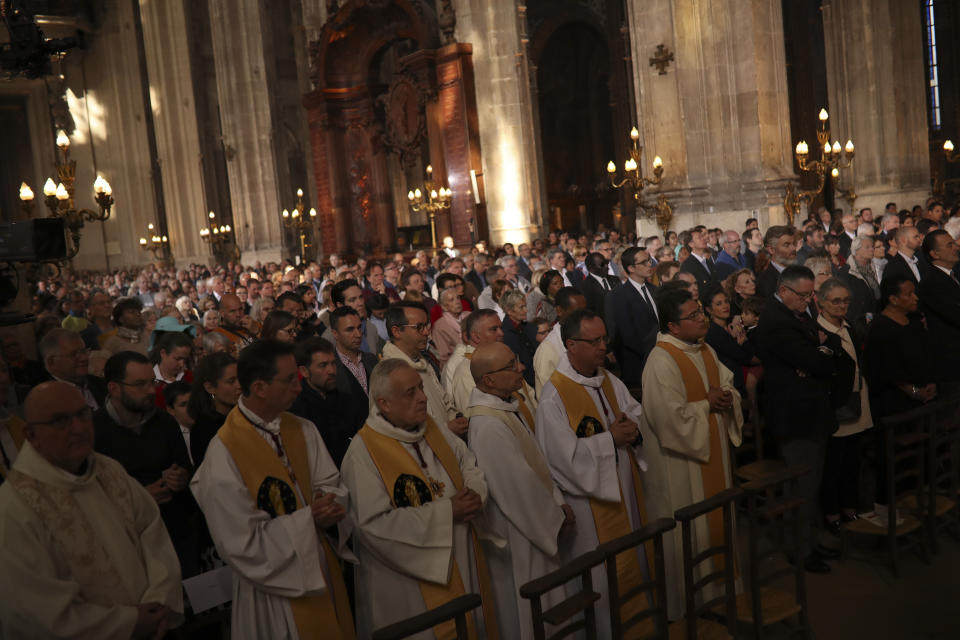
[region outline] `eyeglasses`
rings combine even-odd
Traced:
[[[846,297],[842,298],[834,298],[832,299],[826,297],[825,302],[836,305],[848,305],[850,301],[850,297]]]
[[[92,420],[93,412],[89,406],[85,406],[81,409],[72,413],[61,413],[55,414],[50,420],[44,421],[35,421],[28,423],[32,425],[46,425],[58,430],[64,430],[71,426],[76,419],[82,422],[87,422]]]
[[[702,305],[698,302],[698,308],[693,312],[685,316],[680,317],[678,320],[680,321],[691,320],[704,317],[704,311]]]
[[[490,375],[502,372],[507,371],[515,372],[519,370],[519,362],[517,358],[514,358],[509,364],[505,366],[487,373]]]
[[[425,322],[424,323],[410,324],[404,324],[399,326],[404,327],[415,328],[416,332],[423,333],[428,332],[430,328],[430,324]]]
[[[802,293],[787,285],[782,285],[787,289],[802,299],[806,300],[811,298],[813,296],[813,292]]]
[[[602,344],[604,345],[608,345],[610,341],[609,336],[605,335],[593,339],[569,338],[571,340],[586,343],[596,348]]]
[[[127,383],[129,382],[119,381],[120,384],[142,390],[155,387],[155,381],[151,379],[149,380],[143,380]]]
[[[651,262],[651,258],[647,258],[643,260],[639,260],[634,263],[635,266],[646,265],[650,264]]]

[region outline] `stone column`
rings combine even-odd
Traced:
[[[174,0],[162,3],[139,0],[150,84],[158,151],[163,173],[163,190],[168,234],[174,260],[179,265],[208,261],[207,251],[198,234],[200,227],[206,224],[206,213],[202,161],[189,46],[187,41],[188,31],[184,11],[184,0]]]
[[[532,234],[540,233],[535,224],[541,213],[536,210],[539,190],[536,145],[529,128],[530,112],[537,107],[529,102],[530,93],[523,85],[525,76],[518,65],[522,50],[516,0],[455,0],[457,42],[472,44],[474,54],[473,61],[480,143],[483,150],[482,173],[477,176],[486,209],[490,240],[495,244],[510,242],[515,244],[528,241]]]
[[[210,14],[222,127],[229,175],[234,227],[243,262],[249,264],[259,261],[279,260],[281,255],[281,233],[278,213],[282,208],[279,194],[278,163],[275,153],[272,103],[268,80],[268,60],[263,33],[269,29],[265,5],[255,0],[209,0]]]
[[[925,73],[920,3],[895,0],[873,0],[867,3],[857,0],[824,0],[822,8],[825,40],[830,119],[835,138],[852,139],[857,147],[850,184],[850,170],[841,171],[841,184],[846,188],[853,186],[858,196],[854,208],[870,207],[878,214],[890,200],[902,208],[924,203],[931,191]]]
[[[665,169],[663,188],[675,210],[671,229],[683,229],[697,224],[742,230],[746,217],[759,217],[763,226],[784,220],[782,202],[785,183],[793,176],[781,0],[632,0],[627,4],[641,138],[644,148],[643,169],[649,175],[654,155],[661,155]],[[675,55],[663,76],[648,62],[660,43]],[[639,217],[641,234],[660,233],[654,221]],[[646,202],[655,202],[656,189],[646,194]]]

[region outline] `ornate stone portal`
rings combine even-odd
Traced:
[[[467,244],[485,228],[484,212],[474,199],[472,175],[482,175],[470,44],[441,45],[437,17],[432,8],[415,0],[366,0],[347,4],[328,20],[311,50],[314,90],[304,98],[310,128],[323,252],[379,253],[406,248],[396,246],[398,219],[407,219],[405,192],[420,185],[416,178],[428,162],[433,165],[435,177],[453,190],[452,207],[437,217],[437,236],[452,235],[457,244]]]

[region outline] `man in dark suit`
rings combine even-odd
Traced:
[[[488,284],[485,278],[485,273],[487,269],[489,261],[489,256],[485,254],[478,254],[474,259],[474,267],[464,275],[464,279],[474,285],[478,291],[482,292],[486,288]]]
[[[629,278],[605,298],[605,317],[615,356],[620,368],[620,377],[630,390],[641,388],[642,374],[648,355],[655,345],[659,322],[655,299],[657,288],[647,282],[654,271],[647,251],[637,247],[630,247],[621,255],[621,266]]]
[[[530,245],[526,243],[521,243],[517,248],[518,257],[517,258],[517,263],[518,275],[530,281],[532,277],[532,271],[530,267],[529,262],[532,257],[532,251]]]
[[[887,263],[883,271],[883,278],[898,276],[910,279],[916,288],[923,276],[920,270],[920,266],[917,253],[924,241],[916,227],[904,227],[897,230],[896,239],[897,253],[888,257]]]
[[[929,233],[923,242],[922,249],[931,266],[919,286],[920,306],[926,317],[931,343],[939,355],[933,362],[935,376],[940,386],[938,390],[941,396],[958,390],[960,379],[960,368],[957,364],[960,353],[960,284],[952,272],[958,261],[958,247],[950,234],[942,230],[936,230]]]
[[[48,332],[41,340],[38,346],[39,353],[49,379],[66,382],[79,388],[87,404],[91,409],[96,410],[102,407],[107,393],[106,384],[103,379],[88,374],[89,357],[87,348],[79,333],[64,328],[55,328]]]
[[[603,318],[605,309],[604,301],[608,294],[620,284],[619,279],[608,275],[608,261],[600,252],[589,253],[586,259],[586,265],[590,275],[583,282],[580,288],[587,302],[587,308]]]
[[[764,245],[771,257],[771,261],[765,270],[757,275],[757,294],[768,299],[773,298],[779,284],[780,273],[788,266],[794,264],[797,252],[795,230],[791,225],[776,225],[769,228],[764,237]]]
[[[339,466],[352,438],[366,421],[368,410],[367,381],[377,361],[375,356],[360,350],[361,333],[361,320],[354,310],[348,307],[342,307],[331,313],[331,327],[337,339],[336,347],[328,341],[321,338],[313,338],[298,345],[297,361],[302,378],[300,395],[289,410],[294,414],[312,421],[318,429],[331,456]]]
[[[746,268],[746,259],[740,252],[740,238],[736,231],[728,230],[723,235],[722,249],[717,256],[713,268],[714,275],[719,282],[732,274],[741,269]]]
[[[850,246],[857,233],[858,223],[856,217],[851,213],[846,213],[841,217],[842,231],[838,236],[840,247],[840,255],[845,258],[850,252]]]
[[[681,264],[681,271],[692,274],[696,279],[700,291],[705,291],[708,285],[716,279],[714,274],[709,251],[707,247],[708,243],[708,237],[706,229],[702,227],[698,227],[693,230],[691,240],[691,255]]]
[[[807,466],[811,471],[801,479],[799,490],[801,498],[806,500],[802,515],[800,544],[805,558],[799,560],[809,572],[828,573],[830,569],[823,559],[832,553],[814,544],[813,531],[818,510],[817,501],[827,441],[838,425],[831,396],[835,374],[844,369],[850,376],[848,389],[853,387],[852,368],[846,369],[838,362],[844,353],[838,335],[818,330],[816,325],[803,318],[814,291],[814,275],[808,267],[788,265],[780,274],[775,296],[768,300],[755,333],[758,354],[763,363],[766,392],[765,406],[768,428],[779,440],[783,457],[789,466]]]

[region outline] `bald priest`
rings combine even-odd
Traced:
[[[40,384],[29,393],[24,406],[26,439],[0,492],[0,639],[43,638],[101,639],[162,638],[168,629],[181,623],[183,608],[179,562],[153,497],[116,462],[93,451],[94,433],[92,414],[79,389],[67,383],[53,381]]]

